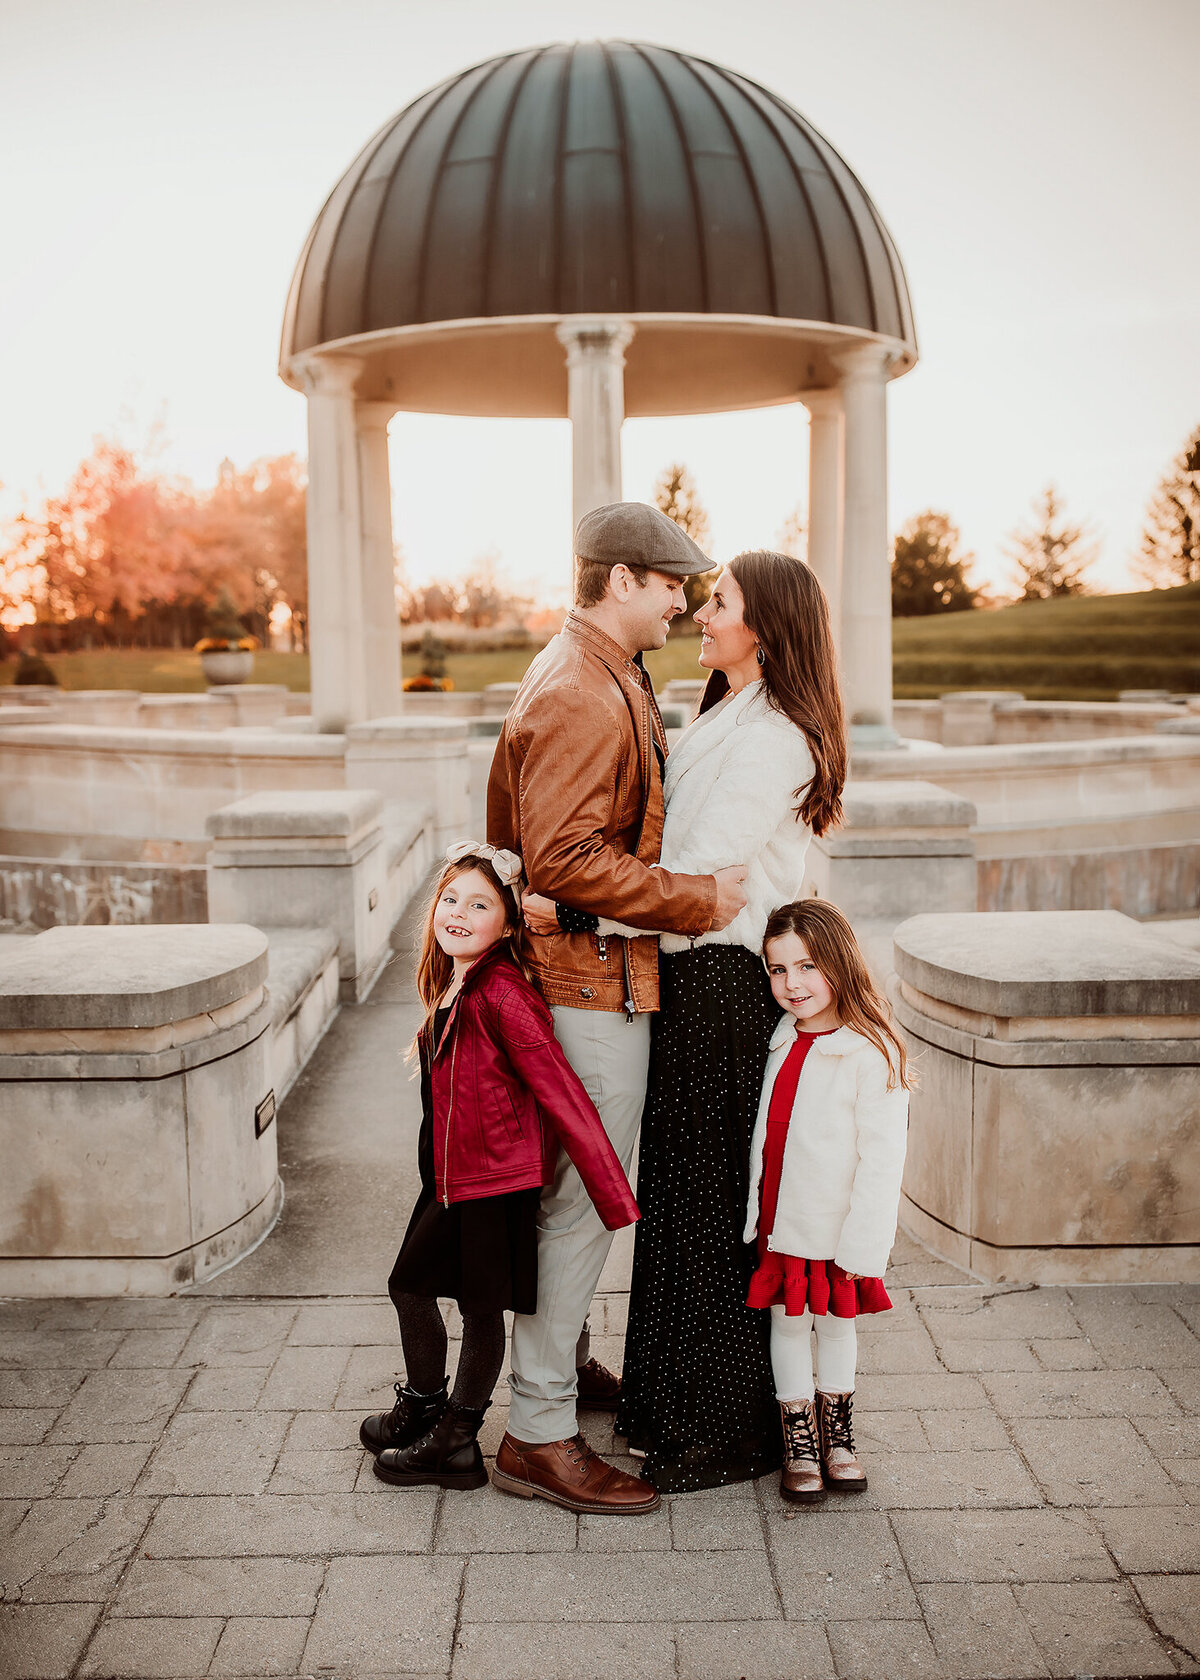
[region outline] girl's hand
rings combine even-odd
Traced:
[[[554,901],[534,892],[526,892],[522,897],[522,912],[525,923],[531,932],[541,935],[550,935],[560,932]]]
[[[848,1271],[844,1273],[848,1280],[857,1282],[862,1280],[864,1274],[860,1274]]]

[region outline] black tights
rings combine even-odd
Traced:
[[[442,1315],[436,1299],[396,1290],[391,1297],[397,1313],[409,1387],[427,1396],[439,1390],[446,1374],[447,1335]],[[483,1410],[490,1402],[503,1365],[506,1343],[503,1313],[463,1313],[462,1344],[452,1397],[455,1404],[474,1410]]]

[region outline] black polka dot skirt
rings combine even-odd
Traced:
[[[749,1479],[779,1468],[782,1442],[769,1358],[769,1314],[744,1305],[756,1252],[742,1241],[748,1193],[749,1149],[771,1034],[779,1018],[760,957],[742,947],[712,944],[660,959],[661,1009],[654,1021],[649,1087],[641,1134],[637,1195],[642,1214],[637,1230],[624,1368],[624,1397],[616,1429],[647,1455],[641,1474],[663,1492],[686,1492]]]

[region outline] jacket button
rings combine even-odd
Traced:
[[[589,987],[581,988],[580,994],[582,998],[589,999],[593,998],[595,995],[595,990]]]

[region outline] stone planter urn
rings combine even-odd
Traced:
[[[209,685],[227,685],[244,683],[251,675],[253,670],[254,654],[252,650],[231,648],[223,650],[208,650],[201,652],[200,658],[205,679]]]

